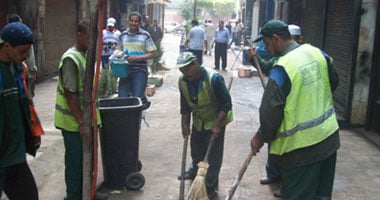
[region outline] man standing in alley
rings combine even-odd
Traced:
[[[333,105],[332,91],[336,89],[338,81],[331,58],[319,49],[308,44],[300,45],[291,39],[287,24],[279,20],[271,20],[264,24],[260,32],[260,37],[265,42],[266,48],[272,55],[279,57],[270,72],[268,84],[264,92],[260,109],[260,129],[253,137],[251,141],[252,152],[256,154],[265,142],[270,143],[270,153],[277,155],[281,171],[282,183],[281,193],[283,199],[331,199],[335,172],[336,152],[340,145],[339,138],[339,129]]]
[[[35,181],[32,173],[27,163],[26,152],[35,155],[36,151],[40,145],[40,137],[33,137],[33,131],[31,125],[31,121],[28,98],[22,76],[24,72],[24,68],[22,64],[29,56],[29,51],[34,41],[34,36],[31,30],[25,24],[18,22],[15,22],[5,25],[0,34],[0,195],[4,191],[9,199],[25,199],[38,200],[38,193]],[[30,140],[34,146],[28,146]]]
[[[148,31],[150,34],[156,46],[157,48],[158,46],[158,45],[161,41],[163,37],[163,33],[161,28],[158,24],[158,20],[154,18],[153,23],[150,27]]]
[[[205,52],[203,53],[210,55],[211,55],[211,51],[212,51],[211,45],[213,44],[215,33],[215,25],[213,24],[211,19],[209,19],[205,21],[207,21],[207,22],[205,26],[205,30],[207,39],[207,47]]]
[[[185,47],[196,56],[198,61],[201,66],[203,62],[203,53],[204,49],[207,53],[207,39],[206,34],[203,28],[199,26],[199,21],[195,19],[191,21],[192,27],[189,32],[187,38],[185,42]]]
[[[82,165],[83,159],[82,142],[81,138],[83,131],[83,104],[83,92],[84,76],[86,65],[86,52],[89,46],[89,25],[87,21],[82,21],[77,25],[76,40],[76,44],[65,52],[61,58],[59,65],[56,100],[55,111],[55,119],[54,121],[55,127],[61,130],[63,136],[65,149],[65,169],[66,195],[65,200],[80,200],[82,197]],[[107,199],[107,195],[99,193],[96,193],[94,199]],[[100,123],[99,113],[97,113],[98,117],[97,125],[101,124]]]
[[[121,34],[120,39],[120,44],[121,48],[128,56],[126,58],[129,64],[130,71],[129,75],[125,78],[120,78],[119,81],[118,93],[119,97],[127,97],[132,96],[141,98],[144,103],[146,102],[145,89],[147,84],[148,74],[147,60],[153,58],[155,54],[156,48],[151,36],[148,32],[140,28],[141,24],[142,17],[140,13],[136,12],[131,12],[128,20],[129,28]]]
[[[119,38],[121,34],[119,30],[115,27],[116,21],[113,17],[107,19],[107,22],[106,27],[103,31],[103,39],[102,58],[102,69],[108,69],[109,67],[109,58],[113,53],[116,49],[117,46],[119,42]]]
[[[236,46],[240,48],[241,44],[242,30],[243,32],[244,25],[242,24],[240,19],[239,19],[235,22],[235,26],[233,27],[232,28],[232,35],[233,41],[235,45]]]
[[[215,43],[215,57],[214,55],[215,61],[215,65],[214,69],[219,70],[220,68],[220,58],[222,61],[222,70],[226,72],[227,62],[227,51],[230,47],[230,39],[231,39],[229,30],[228,29],[224,27],[224,21],[220,20],[219,19],[218,29],[216,30],[214,42],[212,46],[213,49]]]
[[[192,164],[188,171],[185,172],[183,179],[194,179],[198,169],[197,164],[204,159],[205,154],[212,135],[216,137],[216,139],[209,156],[209,166],[206,178],[206,186],[209,199],[213,199],[217,193],[220,168],[222,163],[225,131],[226,125],[233,120],[231,97],[228,90],[225,85],[223,77],[214,71],[212,71],[200,65],[195,55],[190,52],[183,52],[178,57],[176,67],[184,74],[179,78],[180,98],[180,105],[182,133],[183,137],[191,136],[190,142],[191,148]],[[191,115],[192,113],[192,127],[190,127]]]

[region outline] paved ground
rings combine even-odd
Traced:
[[[140,132],[140,159],[143,165],[141,172],[147,181],[140,191],[130,191],[126,190],[118,191],[102,190],[109,193],[111,200],[125,199],[146,200],[173,200],[178,198],[180,181],[176,180],[180,170],[183,140],[180,131],[179,96],[177,81],[179,74],[179,70],[161,71],[160,73],[164,78],[164,83],[151,98],[152,106],[146,113],[146,117],[151,127],[143,126]],[[230,77],[234,77],[231,93],[233,100],[234,121],[227,128],[225,142],[224,161],[220,176],[220,184],[218,194],[218,199],[224,199],[238,172],[243,161],[250,151],[250,139],[258,127],[258,109],[263,91],[258,77],[244,78],[237,78],[237,70],[221,72],[228,83]],[[357,132],[363,130],[348,129],[341,131],[341,147],[338,153],[338,159],[333,199],[361,199],[372,200],[379,199],[380,193],[380,173],[379,169],[380,163],[379,148]],[[45,200],[55,200],[63,199],[65,193],[63,157],[64,152],[62,136],[53,126],[53,119],[56,85],[56,81],[51,79],[37,85],[35,101],[36,106],[46,132],[42,139],[42,146],[39,151],[37,158],[30,158],[29,162],[38,184],[40,199]],[[265,165],[267,154],[267,149],[265,145],[261,153],[253,158],[233,198],[242,200],[263,199],[276,199],[271,192],[277,189],[279,185],[265,186],[259,184],[259,178],[265,175]],[[166,34],[163,42],[164,52],[164,59],[166,66],[174,66],[178,51],[180,36]],[[213,67],[213,56],[204,56],[206,66]],[[228,59],[230,68],[235,58],[230,50]],[[102,181],[102,172],[100,168],[98,181],[100,185]],[[186,182],[186,191],[190,186],[190,182]],[[189,153],[187,163],[191,160]],[[239,68],[239,62],[234,66]],[[98,163],[101,169],[101,162]]]

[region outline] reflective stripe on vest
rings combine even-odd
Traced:
[[[64,94],[64,90],[62,84],[62,77],[59,77],[57,85],[56,103],[55,108],[55,126],[60,129],[63,129],[67,131],[76,132],[79,130],[79,125],[77,121],[73,115],[72,115],[70,110],[66,99]],[[81,109],[83,109],[83,84],[85,67],[86,59],[83,53],[72,48],[69,48],[63,55],[60,62],[59,67],[59,71],[63,65],[63,60],[66,58],[71,58],[74,62],[78,68],[78,91],[80,106]]]
[[[307,44],[304,44],[278,59],[277,64],[283,66],[291,82],[291,87],[290,92],[286,99],[286,103],[284,109],[284,117],[275,139],[270,146],[270,153],[279,155],[316,144],[330,136],[338,129],[338,125],[333,105],[332,95],[330,85],[326,60],[319,49]]]

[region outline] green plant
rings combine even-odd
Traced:
[[[99,80],[98,95],[101,98],[106,98],[111,96],[116,93],[117,82],[117,78],[114,76],[113,75],[111,69],[103,69],[100,74]]]

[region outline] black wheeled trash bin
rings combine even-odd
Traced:
[[[140,119],[143,109],[143,105],[140,98],[134,97],[130,97],[126,98],[102,99],[99,100],[99,106],[102,122],[102,126],[100,130],[100,140],[102,156],[104,181],[104,186],[110,189],[120,190],[126,188],[130,190],[137,190],[143,187],[145,180],[144,176],[139,172],[142,167],[141,161],[138,159]]]

